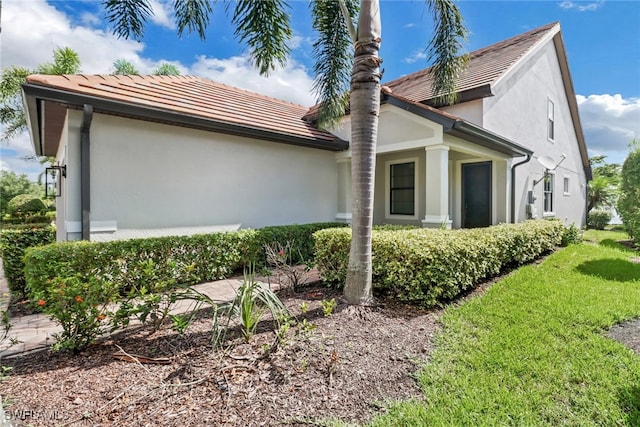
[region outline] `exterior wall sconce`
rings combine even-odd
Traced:
[[[66,178],[66,165],[54,165],[45,169],[45,197],[50,198],[60,197],[62,193],[62,178]]]

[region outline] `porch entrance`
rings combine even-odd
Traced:
[[[487,162],[471,163],[462,163],[462,227],[467,228],[486,227],[491,225],[492,216],[491,207],[492,193],[491,195],[492,183],[492,161]]]

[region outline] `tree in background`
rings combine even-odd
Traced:
[[[593,173],[593,178],[590,182],[588,188],[588,211],[595,209],[602,209],[609,210],[616,205],[621,177],[621,168],[619,164],[608,164],[605,162],[606,156],[600,155],[589,158]]]
[[[113,64],[114,72],[111,74],[116,75],[140,75],[139,71],[135,67],[132,63],[126,60],[122,59],[117,59]],[[181,74],[179,69],[176,65],[166,62],[162,62],[152,73],[152,75],[158,75],[177,76]]]
[[[17,196],[26,194],[40,197],[44,197],[44,186],[31,182],[25,174],[19,175],[11,171],[2,170],[0,173],[0,216],[3,216],[9,212],[9,202]]]
[[[618,200],[617,209],[628,232],[636,244],[640,244],[640,141],[634,139],[630,144],[631,150],[622,167],[621,176],[620,196]]]
[[[313,27],[319,35],[314,47],[316,81],[314,86],[320,106],[320,125],[335,122],[345,113],[347,94],[350,102],[352,166],[352,239],[347,278],[344,294],[349,304],[366,305],[372,303],[372,275],[371,242],[375,161],[380,99],[381,60],[378,55],[381,41],[381,21],[379,0],[312,0],[311,5]],[[231,13],[231,20],[236,29],[235,34],[239,41],[247,45],[254,64],[263,75],[286,63],[290,52],[289,43],[293,35],[286,0],[239,0],[227,3],[226,10]],[[427,0],[435,26],[434,35],[429,45],[429,58],[433,62],[434,90],[441,100],[451,104],[455,99],[455,85],[457,77],[465,65],[466,57],[461,55],[462,43],[467,33],[458,10],[452,0]],[[121,37],[142,38],[145,22],[154,13],[149,0],[104,0],[106,19],[113,25],[113,32]],[[211,2],[207,0],[178,0],[173,3],[179,36],[185,31],[196,32],[203,40],[212,10]]]
[[[138,71],[132,63],[124,59],[118,59],[113,63],[114,71],[111,73],[114,75],[139,75]]]
[[[39,65],[35,71],[38,74],[58,75],[69,74],[77,74],[80,70],[81,62],[78,53],[68,47],[54,49],[54,59],[53,63],[46,63]]]
[[[53,62],[41,64],[34,70],[30,70],[24,67],[14,66],[9,67],[4,70],[0,79],[0,121],[4,126],[4,131],[1,139],[5,141],[10,139],[27,130],[26,121],[26,117],[22,101],[21,91],[21,87],[26,81],[27,76],[31,74],[77,74],[80,70],[80,60],[78,54],[70,48],[66,47],[64,48],[55,48],[53,54]]]
[[[170,63],[164,62],[163,62],[151,73],[154,75],[177,76],[181,75],[180,71],[176,65]]]

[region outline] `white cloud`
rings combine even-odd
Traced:
[[[173,21],[173,7],[170,1],[163,0],[165,1],[157,0],[150,0],[150,4],[153,12],[151,17],[151,21],[155,24],[172,30],[176,28],[175,24]]]
[[[578,1],[563,1],[558,5],[564,9],[576,9],[581,12],[590,11],[596,11],[604,5],[604,0],[599,0],[594,2]]]
[[[416,26],[416,24],[414,23],[408,23],[404,25],[403,24],[403,28],[412,28]]]
[[[209,78],[215,81],[266,95],[272,97],[307,106],[313,105],[315,101],[311,93],[313,80],[302,66],[290,59],[286,68],[277,69],[267,77],[261,76],[257,70],[246,56],[238,56],[225,59],[212,58],[200,56],[190,69],[197,75]]]
[[[80,20],[83,24],[90,26],[96,26],[100,24],[101,22],[100,18],[97,15],[86,12],[81,15]]]
[[[417,62],[426,60],[427,56],[427,52],[424,50],[417,50],[412,53],[409,57],[404,58],[403,62],[410,64],[416,63]]]
[[[628,153],[628,146],[632,139],[640,137],[640,98],[623,98],[621,94],[612,95],[606,94],[598,95],[594,94],[587,96],[577,95],[577,100],[586,141],[590,156],[597,155],[606,155],[608,163],[622,163]]]
[[[118,58],[139,55],[145,46],[135,41],[120,39],[110,33],[85,26],[74,26],[66,15],[43,0],[20,1],[14,0],[5,1],[3,3],[2,18],[3,22],[2,33],[2,62],[3,66],[18,65],[33,68],[42,63],[51,61],[53,50],[58,47],[69,47],[78,52],[82,63],[82,72],[91,74],[108,72],[113,61]]]

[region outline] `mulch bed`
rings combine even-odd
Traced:
[[[0,386],[6,412],[17,425],[166,426],[301,426],[332,417],[361,423],[382,410],[389,400],[419,398],[421,394],[412,375],[417,368],[416,362],[425,361],[432,347],[432,338],[438,327],[438,310],[429,311],[384,300],[377,306],[363,313],[340,303],[331,317],[324,317],[321,300],[340,299],[340,293],[316,283],[281,299],[297,318],[297,324],[287,332],[285,341],[269,354],[268,349],[275,341],[270,321],[261,324],[257,333],[248,344],[236,333],[229,352],[211,351],[211,319],[204,310],[183,337],[167,326],[155,332],[148,325],[118,333],[100,341],[78,355],[40,351],[2,361],[13,369]],[[113,357],[117,352],[144,356],[165,364],[131,362],[125,357]],[[300,309],[304,302],[309,306],[303,314]]]

